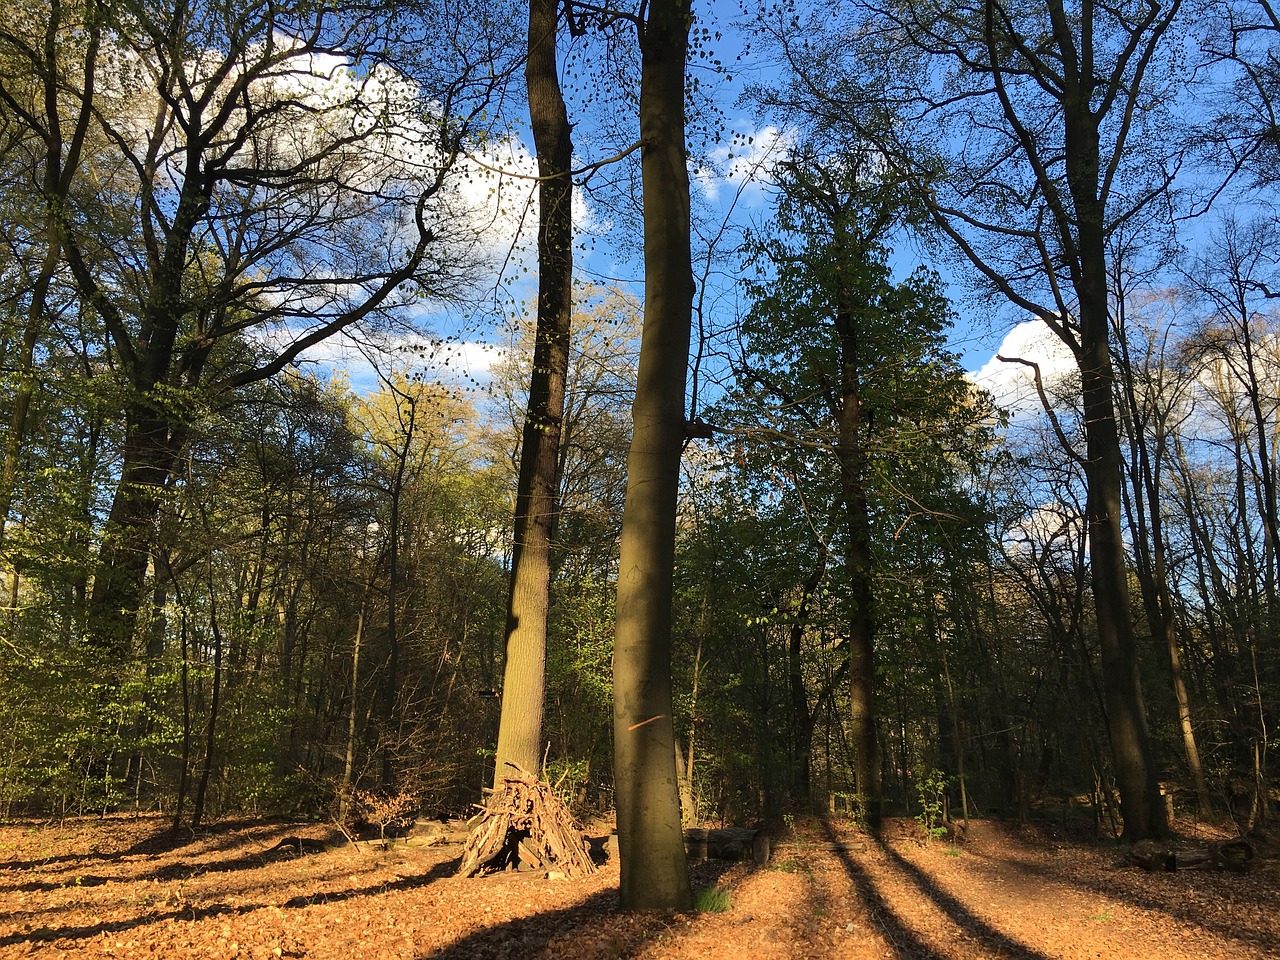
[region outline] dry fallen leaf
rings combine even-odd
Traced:
[[[504,956],[577,960],[622,956],[647,960],[836,957],[858,960],[919,956],[964,960],[981,956],[1122,960],[1268,957],[1280,941],[1280,872],[1265,868],[1246,874],[1199,872],[1156,874],[1115,866],[1116,849],[1006,824],[975,823],[964,846],[918,845],[909,824],[892,826],[883,845],[844,828],[810,823],[779,845],[768,868],[717,862],[693,865],[695,885],[727,887],[731,899],[726,912],[681,916],[623,915],[616,912],[617,864],[582,882],[515,873],[468,881],[452,876],[458,847],[395,847],[392,851],[357,851],[338,841],[321,853],[287,857],[263,854],[285,835],[331,843],[324,826],[246,822],[220,824],[180,846],[163,842],[164,820],[113,816],[101,820],[69,821],[65,832],[31,825],[0,826],[0,957],[306,957],[310,960],[482,960]],[[94,877],[92,885],[74,886],[75,877]]]

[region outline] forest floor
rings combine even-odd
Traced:
[[[1068,838],[1052,828],[975,821],[962,844],[924,843],[911,821],[892,822],[881,842],[840,823],[807,822],[778,846],[768,867],[711,862],[694,865],[694,887],[716,885],[728,891],[727,910],[686,915],[617,913],[617,863],[580,882],[511,872],[476,880],[454,878],[459,846],[354,849],[326,826],[239,821],[220,823],[174,844],[159,818],[112,818],[0,826],[0,957],[317,958],[356,960],[391,958],[624,958],[916,958],[1045,960],[1049,958],[1251,958],[1280,956],[1280,868],[1271,860],[1244,874],[1197,871],[1151,874],[1124,863],[1120,847]],[[316,841],[307,853],[271,850],[286,835]]]

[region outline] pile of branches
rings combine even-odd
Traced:
[[[584,877],[596,871],[582,827],[573,817],[564,803],[554,794],[550,785],[512,765],[512,771],[503,776],[482,810],[468,822],[469,834],[457,876],[464,877],[515,869],[556,872],[571,878]]]

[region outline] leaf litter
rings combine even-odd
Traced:
[[[880,841],[839,822],[805,821],[778,844],[768,867],[709,861],[691,867],[695,887],[726,890],[727,909],[697,914],[624,914],[617,912],[617,863],[579,880],[549,879],[545,874],[507,873],[471,880],[454,876],[462,850],[458,845],[355,847],[326,825],[234,820],[173,838],[161,817],[113,817],[0,825],[0,958],[20,957],[311,958],[339,960],[517,958],[704,960],[715,958],[942,958],[1231,960],[1280,956],[1280,869],[1266,856],[1248,873],[1201,871],[1150,874],[1128,863],[1118,845],[1067,836],[1050,828],[975,820],[962,843],[923,843],[911,821],[892,822]]]

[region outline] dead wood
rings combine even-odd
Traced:
[[[439,821],[418,819],[413,826],[408,845],[420,847],[457,844],[464,845],[470,834],[469,822],[461,821]]]
[[[686,854],[692,859],[750,860],[759,865],[767,864],[770,858],[770,840],[767,832],[758,829],[742,828],[725,828],[721,829],[687,829],[684,834]]]
[[[1156,841],[1141,841],[1135,844],[1128,854],[1128,859],[1144,869],[1156,872],[1168,872],[1191,869],[1214,869],[1243,872],[1249,869],[1256,856],[1256,850],[1247,839],[1238,838],[1195,847],[1177,846]]]
[[[323,852],[326,848],[324,844],[315,840],[293,836],[289,836],[282,839],[273,847],[265,851],[266,855],[283,852],[300,856],[306,854]]]
[[[457,876],[466,877],[509,869],[553,870],[567,877],[583,877],[596,872],[582,827],[553,792],[551,786],[514,766],[491,794],[483,809],[469,822],[470,830]]]

